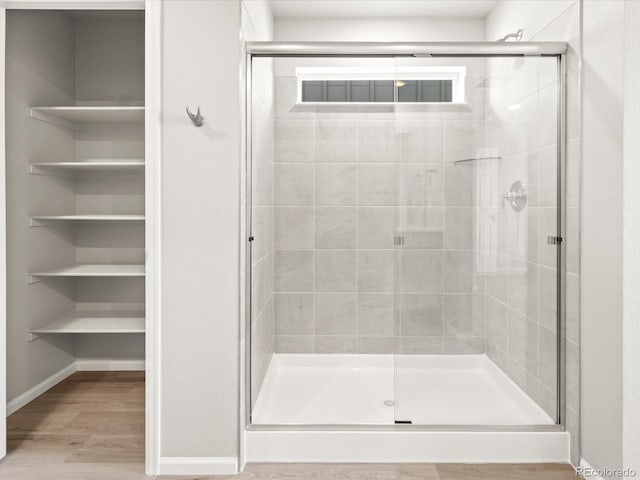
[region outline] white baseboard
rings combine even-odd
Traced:
[[[132,371],[145,370],[145,359],[119,359],[83,358],[78,358],[75,363],[76,365],[76,371]]]
[[[235,457],[160,457],[158,475],[229,475],[238,473],[238,459]]]
[[[76,365],[75,362],[65,367],[39,383],[30,389],[18,396],[8,402],[6,414],[8,416],[15,412],[35,399],[71,375],[76,371]]]
[[[16,397],[8,402],[6,416],[10,415],[26,405],[77,371],[136,371],[145,369],[145,360],[86,359],[77,359],[76,361],[53,374],[22,394]]]

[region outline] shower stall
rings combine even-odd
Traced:
[[[461,432],[564,433],[563,294],[564,43],[300,44],[259,42],[247,44],[246,266],[247,278],[246,417],[249,432],[384,432],[400,435],[409,432]]]

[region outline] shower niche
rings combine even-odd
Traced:
[[[560,237],[558,182],[562,153],[560,55],[514,56],[438,55],[428,58],[381,56],[250,56],[251,72],[248,81],[249,124],[246,209],[247,335],[247,413],[251,425],[341,426],[358,425],[401,425],[516,428],[560,424],[560,365],[562,320],[559,311],[560,245],[547,243],[547,236]]]

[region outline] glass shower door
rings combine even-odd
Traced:
[[[395,261],[396,280],[395,339],[395,422],[429,425],[533,425],[557,423],[559,344],[559,244],[558,145],[559,91],[557,57],[472,57],[396,58],[396,88],[395,123],[398,142]]]

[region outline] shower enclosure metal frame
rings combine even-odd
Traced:
[[[567,44],[563,42],[419,42],[415,43],[395,42],[388,43],[376,42],[245,42],[245,147],[246,195],[245,238],[241,240],[246,242],[245,265],[245,327],[246,337],[244,375],[245,379],[245,425],[248,430],[313,431],[361,431],[365,430],[390,431],[513,432],[534,432],[565,431],[565,399],[566,395],[565,364],[566,335],[565,330],[565,316],[566,241],[565,191],[566,151],[566,56]],[[253,424],[251,420],[251,381],[252,259],[251,255],[252,221],[252,61],[253,57],[333,57],[337,58],[398,57],[553,57],[557,59],[558,84],[557,121],[557,232],[560,238],[556,243],[558,263],[557,288],[557,375],[556,416],[554,425],[431,425],[410,424],[400,425],[331,424],[283,425]]]

